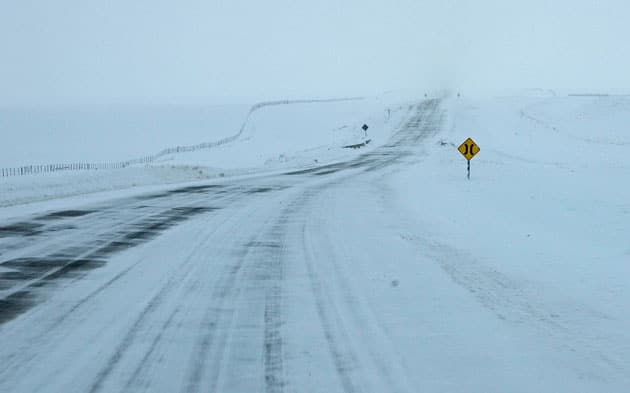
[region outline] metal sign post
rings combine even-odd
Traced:
[[[467,179],[470,180],[470,161],[480,150],[479,146],[470,138],[468,138],[458,147],[458,151],[467,159]]]

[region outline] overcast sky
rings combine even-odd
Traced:
[[[151,102],[187,100],[234,101],[238,99],[373,94],[389,89],[450,87],[457,89],[520,87],[630,87],[630,2],[623,0],[461,0],[293,0],[108,0],[0,0],[0,104]]]

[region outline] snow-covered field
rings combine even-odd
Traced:
[[[430,286],[431,308],[419,296],[416,305],[423,309],[419,328],[433,336],[409,351],[428,351],[427,361],[449,366],[433,369],[440,380],[453,378],[452,370],[467,370],[457,376],[461,382],[476,386],[483,381],[496,381],[479,391],[594,391],[623,392],[630,386],[630,298],[630,163],[626,160],[630,152],[630,97],[548,97],[506,96],[497,98],[451,100],[444,105],[449,114],[445,130],[428,143],[427,156],[389,179],[390,205],[407,207],[401,217],[401,233],[417,251],[416,279]],[[462,288],[458,294],[421,279],[427,260],[436,260],[447,275]],[[482,150],[471,162],[471,181],[466,181],[466,161],[454,148],[471,136]],[[478,315],[491,314],[490,323]]]
[[[52,112],[17,110],[9,111],[0,125],[1,133],[8,135],[10,142],[0,146],[1,163],[8,167],[35,164],[75,162],[113,162],[146,156],[171,146],[189,146],[204,142],[211,142],[238,134],[243,126],[243,132],[236,141],[211,148],[162,156],[154,162],[123,169],[47,173],[17,177],[0,178],[0,207],[55,198],[152,185],[166,184],[254,173],[342,160],[355,156],[360,152],[342,147],[370,140],[364,151],[384,142],[409,109],[406,100],[375,98],[321,103],[283,103],[262,107],[247,117],[249,106],[218,106],[207,108],[183,108],[133,110],[127,109],[92,111],[71,110]],[[369,126],[367,138],[361,127],[366,122]]]
[[[8,224],[0,233],[0,252],[7,276],[0,276],[0,305],[20,306],[0,314],[0,391],[81,391],[364,392],[627,392],[630,381],[630,165],[624,160],[630,153],[630,96],[581,97],[531,91],[480,98],[410,99],[393,94],[356,101],[273,106],[254,113],[238,141],[212,149],[169,156],[149,166],[110,171],[30,176],[3,181],[1,216]],[[455,148],[469,136],[482,148],[471,164],[471,181],[466,180],[466,161]],[[362,123],[369,124],[370,145],[356,150],[341,147],[363,141]],[[64,265],[39,278],[34,262]],[[56,196],[92,193],[110,188],[110,193],[53,200]],[[19,201],[52,199],[24,206]],[[99,185],[82,185],[91,175]],[[20,294],[29,302],[18,303],[12,298]]]

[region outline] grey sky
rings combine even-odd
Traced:
[[[186,0],[176,1],[154,0],[0,0],[0,104],[103,102],[153,102],[187,100],[233,100],[252,98],[375,93],[398,88],[449,87],[467,89],[483,87],[630,87],[629,2],[620,0],[433,1],[407,0],[318,0],[300,1],[278,0]]]

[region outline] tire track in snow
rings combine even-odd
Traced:
[[[112,278],[97,288],[79,301],[69,310],[57,319],[55,325],[59,324],[66,318],[86,303],[110,287],[123,277],[142,262],[142,260],[139,260],[134,263],[117,274]],[[205,200],[201,199],[196,201],[196,203]],[[227,202],[233,202],[232,200]]]
[[[151,299],[139,314],[135,321],[117,347],[104,366],[98,373],[90,387],[89,392],[94,393],[102,390],[104,384],[112,373],[128,349],[132,347],[138,333],[145,323],[148,316],[160,307],[166,296],[175,290],[178,286],[187,281],[194,272],[195,263],[195,258],[201,249],[203,249],[211,241],[211,236],[205,236],[205,239],[196,243],[196,245],[180,266],[178,273],[171,277],[166,283]],[[165,330],[161,330],[156,337],[152,345],[144,356],[145,357],[149,356],[154,349]],[[176,315],[180,307],[176,307],[165,324],[165,328],[169,326],[172,318]],[[144,365],[141,363],[136,371],[138,376]],[[120,273],[127,273],[134,265]],[[194,277],[199,281],[200,277]],[[135,379],[132,377],[129,383]],[[116,280],[121,277],[115,277]]]
[[[302,220],[283,230],[287,232],[297,230],[301,253],[299,257],[305,264],[308,280],[313,297],[317,314],[326,344],[326,348],[329,354],[341,386],[345,393],[352,393],[361,392],[365,390],[355,376],[359,362],[356,354],[349,345],[349,335],[344,326],[334,303],[327,295],[328,291],[323,281],[319,278],[315,267],[316,261],[306,229],[306,222]],[[289,215],[296,216],[299,210],[303,210],[306,204],[319,190],[315,189],[306,189],[300,197],[293,202],[293,208]],[[335,185],[335,181],[325,184],[329,186]]]
[[[164,286],[155,294],[138,315],[133,324],[128,330],[124,337],[116,348],[113,354],[110,356],[105,365],[97,374],[89,389],[89,393],[95,393],[101,391],[105,382],[123,357],[126,351],[133,346],[133,343],[144,324],[148,316],[160,307],[166,296],[174,290],[181,282],[185,282],[193,271],[192,257],[201,246],[200,243],[193,253],[192,252],[183,265],[189,267],[183,274],[172,276]]]
[[[359,365],[358,358],[354,352],[349,346],[341,343],[349,343],[349,336],[343,325],[342,321],[334,304],[330,299],[327,299],[325,286],[316,273],[314,266],[315,262],[306,230],[305,225],[303,225],[301,231],[305,253],[304,257],[311,289],[315,299],[315,304],[317,312],[324,334],[328,348],[343,389],[344,393],[351,393],[364,391],[354,376],[354,371]]]
[[[187,382],[183,391],[187,393],[199,393],[211,350],[212,352],[210,374],[207,379],[209,390],[215,392],[220,378],[221,366],[227,344],[227,337],[232,325],[235,310],[231,307],[225,308],[224,304],[228,296],[235,297],[238,290],[235,285],[238,275],[242,272],[244,258],[239,258],[237,264],[233,266],[230,272],[225,273],[218,288],[213,292],[211,297],[215,303],[209,305],[201,323],[198,328],[202,333],[197,339],[194,346],[195,350],[191,356],[189,362],[191,366],[188,373]]]
[[[142,310],[114,352],[107,361],[104,367],[98,373],[94,381],[87,392],[94,393],[101,391],[105,382],[124,355],[126,351],[130,348],[147,316],[159,307],[167,293],[171,291],[175,283],[171,281],[156,294],[152,298]]]
[[[181,310],[181,306],[175,308],[164,323],[160,327],[159,332],[154,338],[150,346],[132,373],[125,386],[124,391],[128,391],[135,388],[141,387],[148,388],[148,384],[142,384],[142,377],[147,365],[151,364],[150,360],[162,339],[164,334],[171,325]]]
[[[217,391],[222,371],[229,334],[232,330],[234,321],[235,307],[234,303],[240,292],[241,288],[237,284],[247,262],[247,257],[251,250],[249,247],[241,247],[231,258],[235,261],[224,268],[222,275],[216,282],[210,297],[210,303],[203,316],[199,329],[201,333],[197,338],[194,346],[194,350],[189,359],[190,366],[186,380],[187,382],[182,391],[188,393],[195,393],[200,391],[205,372],[209,372],[205,382],[209,391],[213,392]],[[230,240],[231,244],[240,244],[242,237],[239,233],[240,226],[235,224],[232,229]],[[212,365],[209,369],[205,366],[209,363]],[[252,243],[251,239],[246,244]]]
[[[366,380],[368,367],[378,373],[377,382],[386,385],[389,392],[408,392],[407,379],[402,365],[395,370],[397,359],[374,345],[374,337],[367,333],[367,326],[376,325],[376,330],[380,329],[380,325],[369,319],[360,308],[360,303],[334,256],[329,254],[331,249],[330,244],[318,244],[315,248],[306,218],[299,228],[301,236],[302,250],[319,320],[324,331],[325,339],[344,392],[351,393],[364,391],[368,389]],[[384,146],[361,156],[345,167],[352,168],[357,167],[362,168],[367,172],[377,171],[393,165],[411,154],[414,147],[439,131],[444,115],[439,109],[439,100],[428,100],[415,107],[416,113],[402,125],[400,130],[395,133],[391,141]],[[369,357],[369,364],[361,364],[359,360],[360,356],[351,344],[350,329],[363,337],[364,350]],[[332,267],[332,277],[323,281],[317,271],[318,267],[326,263]],[[337,187],[356,178],[351,175],[327,183],[327,189]],[[341,291],[342,304],[337,305],[330,294],[332,289],[331,284]],[[340,310],[351,316],[352,326],[348,325],[341,316]],[[314,190],[311,195],[305,194],[305,199],[313,199],[324,187]],[[323,259],[318,257],[315,250],[324,252]],[[323,226],[320,231],[314,231],[326,237]]]
[[[351,316],[352,326],[365,344],[363,349],[369,355],[371,363],[378,372],[380,377],[385,383],[389,392],[410,392],[411,390],[408,386],[408,378],[400,364],[400,359],[391,353],[391,345],[387,348],[377,345],[378,341],[386,337],[383,331],[383,326],[375,317],[364,303],[364,299],[360,297],[358,291],[354,290],[343,268],[339,262],[339,256],[344,261],[353,261],[353,256],[344,252],[340,255],[330,254],[330,256],[319,260],[323,262],[328,261],[333,273],[329,282],[334,282],[335,287],[339,289],[340,297],[345,315]],[[322,238],[323,242],[318,244],[317,250],[333,250],[334,245],[329,239],[325,230],[314,231]],[[325,226],[316,223],[316,228]],[[325,227],[329,227],[329,222]]]
[[[279,284],[272,284],[272,287],[267,290],[265,305],[264,320],[264,352],[265,392],[270,393],[280,393],[284,390],[283,371],[283,361],[281,327],[281,296],[282,296]]]
[[[130,266],[124,269],[102,285],[83,297],[68,310],[48,320],[44,321],[44,325],[38,328],[39,334],[35,334],[32,339],[35,339],[45,332],[49,334],[54,331],[57,336],[61,335],[65,337],[68,333],[63,329],[68,317],[76,312],[96,298],[100,294],[104,293],[122,278],[141,265],[143,261],[139,260]],[[33,360],[40,354],[35,350],[30,345],[27,347],[18,348],[14,353],[7,355],[6,362],[0,362],[0,363],[7,366],[0,371],[0,375],[11,374],[11,370],[19,369]],[[156,214],[143,214],[140,219],[134,219],[134,223],[140,222],[146,218]],[[90,251],[94,254],[100,252],[99,250],[107,246],[102,245],[96,250]],[[194,199],[191,203],[195,203],[203,201],[205,199]],[[109,240],[108,245],[117,242],[118,240]],[[200,246],[199,244],[192,250],[197,250]],[[77,277],[73,279],[76,280],[81,277]],[[30,343],[29,339],[26,343]]]
[[[178,306],[171,314],[168,319],[163,325],[149,347],[144,354],[142,359],[134,370],[131,376],[127,381],[125,387],[125,391],[137,387],[143,387],[145,390],[149,388],[150,384],[142,381],[148,367],[152,364],[152,360],[156,355],[158,348],[161,343],[167,329],[169,329],[174,321],[174,317],[181,313],[181,306]],[[233,219],[233,216],[229,216],[213,227],[209,234],[200,233],[199,235],[203,240],[194,243],[198,244],[197,253],[204,247],[203,245],[208,243],[214,234],[230,220]],[[188,300],[183,298],[192,294],[196,294],[202,288],[203,280],[199,278],[190,283],[178,304],[186,303]]]
[[[370,386],[367,380],[374,377],[378,386],[386,386],[387,392],[408,392],[405,373],[395,373],[394,368],[398,361],[382,348],[377,347],[374,335],[367,332],[380,329],[379,325],[365,316],[356,292],[350,286],[336,259],[336,255],[330,252],[333,244],[316,242],[311,233],[323,234],[325,230],[323,226],[314,232],[309,229],[313,222],[306,219],[301,225],[299,230],[302,241],[303,258],[305,262],[319,320],[322,327],[328,348],[344,392],[349,393],[374,391],[375,386]],[[323,266],[331,267],[324,280],[318,270]],[[352,341],[360,335],[363,348],[354,347]],[[341,296],[333,299],[331,293],[339,292]],[[370,358],[362,358],[359,353],[360,350]],[[317,255],[315,249],[318,253],[323,252],[324,255]],[[335,299],[342,300],[340,304]]]
[[[284,369],[283,338],[282,339],[283,301],[284,259],[284,249],[286,228],[289,217],[294,214],[296,207],[294,202],[282,211],[278,220],[273,226],[268,236],[263,243],[265,247],[264,261],[267,274],[265,288],[264,333],[264,361],[265,393],[280,393],[284,391],[285,382]]]

